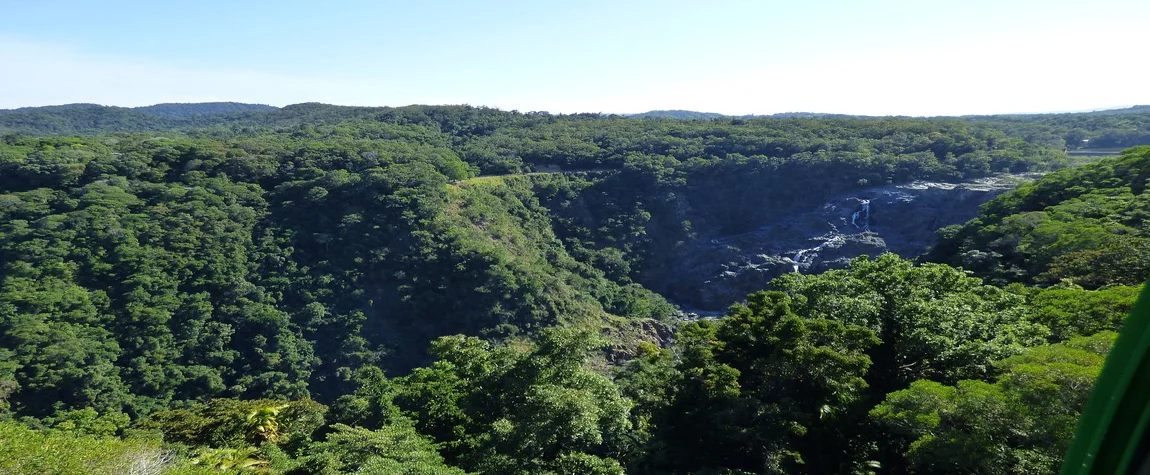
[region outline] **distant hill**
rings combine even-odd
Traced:
[[[273,106],[261,104],[252,104],[232,102],[210,102],[208,103],[168,103],[132,108],[134,110],[162,117],[177,118],[226,114],[239,112],[262,111],[271,111],[279,109]]]
[[[1013,113],[989,115],[964,115],[955,117],[965,119],[988,120],[999,119],[1009,120],[1022,119],[1030,119],[1042,117],[1048,118],[1057,117],[1068,117],[1089,115],[1090,116],[1123,115],[1121,114],[1137,114],[1150,112],[1150,105],[1136,105],[1127,107],[1104,109],[1073,111],[1064,111],[1044,113]]]
[[[788,112],[765,115],[754,114],[740,115],[728,115],[719,113],[682,110],[654,110],[646,112],[624,115],[632,118],[661,118],[685,120],[739,119],[774,118],[862,118],[870,116],[862,116],[843,114],[804,112]]]
[[[704,120],[729,117],[723,114],[708,112],[702,112],[683,110],[654,110],[646,112],[633,114],[626,114],[627,117],[640,118],[664,118],[690,120]]]
[[[107,106],[90,103],[79,103],[8,109],[0,109],[0,115],[43,113],[44,112],[87,111],[110,109],[131,110],[163,117],[181,118],[197,116],[216,115],[239,112],[277,110],[277,107],[263,104],[253,104],[233,102],[206,102],[204,103],[164,103],[147,106],[131,107]]]
[[[132,132],[168,130],[178,128],[208,126],[240,120],[251,120],[251,115],[275,112],[280,109],[269,105],[228,102],[173,104],[172,103],[130,108],[83,103],[12,109],[0,109],[0,133],[20,133],[34,135],[53,135],[90,134],[106,132]]]
[[[433,120],[420,110],[436,116],[438,110],[448,110],[454,106],[368,107],[332,105],[317,103],[300,103],[279,108],[265,105],[234,103],[196,103],[192,104],[163,104],[131,108],[90,104],[73,104],[0,110],[0,134],[20,134],[36,136],[85,135],[105,133],[184,131],[236,127],[294,127],[305,124],[316,125],[371,117],[378,120]],[[475,114],[492,114],[500,111],[490,108],[473,108]],[[394,114],[413,115],[413,118],[396,118]]]
[[[741,116],[741,118],[760,118],[764,117],[779,118],[799,118],[822,119],[857,118],[875,118],[883,116],[873,116],[829,113],[805,112],[784,112],[767,115],[755,115]]]
[[[466,130],[467,124],[443,116],[445,110],[454,110],[454,106],[359,107],[311,103],[294,104],[279,108],[267,105],[230,102],[207,103],[169,103],[138,107],[121,107],[82,103],[0,110],[0,134],[20,134],[36,136],[85,135],[105,133],[221,130],[256,127],[287,128],[365,119],[402,123],[437,123],[441,129],[482,135],[486,129]],[[1145,129],[1150,117],[1150,105],[1140,105],[1125,108],[1073,113],[1041,114],[1011,114],[976,116],[921,118],[925,120],[956,120],[972,123],[988,123],[1001,128],[1010,136],[1023,138],[1056,148],[1080,149],[1087,138],[1091,148],[1120,148],[1150,143],[1150,134]],[[860,120],[877,119],[881,117],[809,112],[789,112],[766,115],[726,115],[718,113],[683,110],[656,110],[641,113],[621,115],[627,118],[651,118],[669,120],[833,120],[837,119]],[[484,124],[478,117],[501,114],[498,108],[466,108],[469,119]],[[1040,141],[1032,124],[1050,128]],[[592,120],[601,114],[559,114]]]
[[[624,114],[625,117],[638,118],[646,117],[689,120],[732,119],[778,118],[803,118],[826,119],[857,118],[872,118],[884,116],[875,116],[810,112],[787,112],[768,114],[727,115],[719,113],[684,110],[653,110],[647,112],[631,114]],[[1010,120],[1019,118],[1029,120],[1045,117],[1095,115],[1112,115],[1150,112],[1150,105],[1136,105],[1131,107],[1072,112],[1033,113],[1015,114],[975,115],[951,116],[936,116],[937,118],[948,117],[955,117],[964,119],[987,120],[1001,119]]]
[[[1088,112],[1094,114],[1116,114],[1139,113],[1150,112],[1150,105],[1135,105],[1129,107],[1113,109],[1100,110]]]

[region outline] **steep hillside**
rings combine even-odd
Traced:
[[[1065,278],[1092,289],[1109,283],[1138,284],[1150,271],[1150,196],[1145,192],[1150,178],[1150,147],[1135,147],[1119,156],[1081,167],[1055,172],[987,203],[976,218],[963,225],[948,227],[940,231],[940,241],[926,259],[962,266],[994,282],[1055,283]]]

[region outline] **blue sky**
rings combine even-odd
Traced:
[[[470,104],[528,111],[575,112],[636,112],[654,109],[689,109],[737,114],[806,111],[870,114],[940,115],[1080,110],[1150,103],[1150,87],[1146,87],[1150,38],[1143,33],[1150,6],[1146,0],[794,1],[469,1],[74,1],[7,1],[0,19],[0,108],[81,102],[134,106],[161,102],[236,101],[281,105],[312,101],[351,105]]]

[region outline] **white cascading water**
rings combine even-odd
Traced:
[[[799,267],[802,261],[803,254],[809,250],[800,250],[792,257],[793,265],[793,272],[799,273]]]
[[[800,272],[800,266],[803,262],[803,258],[806,253],[820,250],[832,244],[842,242],[843,240],[842,236],[837,235],[832,238],[813,248],[805,249],[799,251],[792,257],[793,265],[793,271],[797,273]]]
[[[800,273],[800,267],[804,263],[804,259],[808,253],[820,250],[832,244],[844,242],[843,235],[838,235],[836,231],[834,236],[830,239],[813,248],[799,250],[791,259],[793,262],[792,266],[793,272]],[[860,199],[860,209],[852,214],[851,219],[851,223],[855,228],[859,228],[866,232],[870,232],[869,222],[870,208],[870,200],[866,200]]]
[[[862,228],[864,232],[870,232],[869,225],[870,200],[861,200],[861,209],[853,213],[851,219],[851,224],[857,228]],[[862,224],[861,226],[857,223],[861,215],[862,219]]]

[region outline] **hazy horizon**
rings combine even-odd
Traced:
[[[250,105],[267,106],[279,109],[295,105],[308,104],[320,104],[341,107],[396,108],[420,106],[434,107],[467,106],[525,113],[532,112],[544,112],[554,114],[573,114],[590,113],[611,114],[627,116],[658,112],[685,112],[707,114],[718,114],[731,117],[748,116],[764,116],[798,114],[852,115],[863,117],[949,117],[990,115],[1032,115],[1085,113],[1118,110],[1146,106],[1146,104],[1131,104],[1107,107],[1099,107],[1077,110],[1029,111],[986,114],[942,115],[925,115],[891,114],[881,115],[851,114],[829,111],[800,110],[768,113],[726,114],[711,111],[670,108],[653,109],[644,111],[616,112],[586,111],[562,112],[521,110],[482,104],[417,104],[383,105],[332,104],[312,101],[306,102],[291,102],[281,105],[251,102],[239,100],[222,100],[218,101],[188,102],[162,102],[149,104],[128,106],[116,104],[102,104],[91,102],[79,102],[25,106],[10,108],[0,108],[0,111],[88,105],[134,109],[163,105],[188,105],[218,103],[230,103]]]
[[[471,104],[519,111],[637,113],[655,110],[686,110],[738,115],[808,112],[859,115],[949,116],[1090,111],[1150,103],[1150,91],[1140,83],[1150,67],[1138,60],[1145,44],[1138,21],[1150,14],[1150,3],[1128,0],[1098,1],[1087,6],[1070,0],[925,4],[903,0],[803,2],[715,1],[704,6],[688,1],[585,2],[575,5],[512,1],[479,5],[468,2],[410,3],[353,1],[336,8],[304,2],[247,2],[240,4],[211,0],[189,4],[124,1],[108,6],[76,1],[49,1],[14,4],[0,21],[0,60],[12,73],[0,76],[0,109],[86,102],[131,107],[160,103],[237,102],[282,105],[307,102],[362,106],[400,106],[410,104]]]

